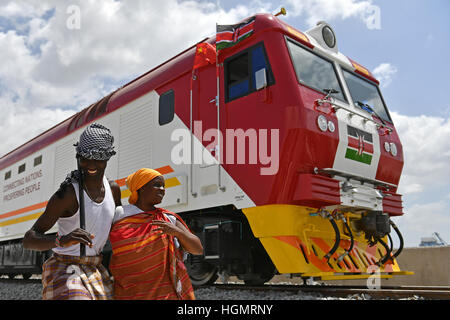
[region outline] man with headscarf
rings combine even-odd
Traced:
[[[77,170],[71,172],[48,202],[44,212],[25,235],[23,242],[24,248],[43,251],[52,249],[53,255],[44,263],[42,273],[43,299],[102,300],[113,299],[113,284],[108,272],[102,264],[102,250],[108,238],[116,207],[121,205],[121,197],[120,188],[116,182],[107,180],[104,174],[108,160],[115,154],[113,143],[114,139],[109,129],[97,123],[93,123],[84,130],[76,146],[76,156],[81,173]],[[85,230],[80,228],[79,189],[80,173],[82,177],[82,189],[84,193]],[[56,224],[58,225],[58,234],[44,234]],[[86,256],[80,256],[80,242],[86,246]]]

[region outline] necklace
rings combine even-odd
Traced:
[[[87,186],[84,183],[84,189],[89,197],[92,201],[97,202],[94,200],[98,198],[98,195],[96,198],[92,197],[88,190]],[[100,194],[99,196],[103,194],[104,192],[104,187],[102,184],[102,187],[100,189]]]

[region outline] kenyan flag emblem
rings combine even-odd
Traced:
[[[347,126],[348,138],[348,145],[346,151],[345,158],[349,159],[370,165],[371,163],[374,151],[373,144],[373,139],[372,134],[356,128],[351,126]]]
[[[255,17],[253,17],[248,20],[244,22],[238,24],[232,25],[216,25],[216,51],[230,47],[247,38],[253,34],[255,21]]]

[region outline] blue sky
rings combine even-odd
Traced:
[[[449,20],[450,4],[449,0],[398,0],[394,1],[380,0],[262,0],[240,1],[208,0],[196,1],[158,0],[126,1],[100,0],[92,2],[76,0],[70,2],[81,9],[80,29],[70,29],[67,25],[69,4],[55,0],[0,0],[0,95],[0,130],[16,133],[5,138],[0,148],[0,154],[4,154],[97,100],[134,78],[215,32],[215,24],[232,24],[257,12],[275,12],[283,5],[289,14],[280,18],[303,32],[320,20],[326,20],[335,30],[339,51],[371,70],[381,81],[382,93],[392,115],[404,147],[405,165],[398,192],[403,194],[405,216],[395,219],[403,232],[407,246],[418,246],[421,237],[437,232],[450,244],[450,119],[449,81],[450,67],[450,24]],[[369,22],[374,12],[379,12],[376,28]]]

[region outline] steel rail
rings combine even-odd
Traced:
[[[12,278],[14,279],[6,278],[0,278],[0,283],[9,283],[26,284],[30,284],[34,283],[34,284],[38,283],[42,283],[42,280],[40,279],[28,279]]]
[[[268,284],[256,286],[251,286],[240,283],[216,283],[209,286],[201,286],[201,288],[209,287],[213,287],[220,290],[241,290],[264,291],[284,291],[294,293],[305,293],[327,297],[334,297],[349,298],[360,295],[362,299],[405,299],[409,298],[437,300],[450,300],[450,286],[382,286],[376,289],[370,289],[365,286],[331,285],[322,285]],[[41,283],[41,279],[12,279],[0,277],[0,283],[32,284]]]
[[[244,290],[267,291],[283,291],[319,294],[324,296],[337,297],[348,297],[354,295],[364,295],[371,299],[397,299],[412,298],[435,299],[441,299],[450,300],[450,287],[444,286],[385,286],[375,289],[370,289],[364,286],[343,286],[315,285],[299,285],[277,284],[267,284],[259,286],[248,286],[244,284],[213,284],[215,288],[226,290]]]

